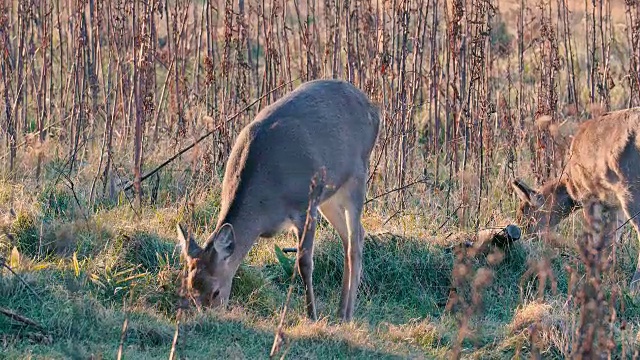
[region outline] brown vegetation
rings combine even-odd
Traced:
[[[0,348],[19,358],[32,351],[87,358],[112,351],[122,342],[122,354],[166,354],[179,307],[180,315],[172,355],[186,353],[198,357],[208,350],[220,357],[260,357],[269,348],[284,295],[279,286],[288,280],[287,256],[279,258],[274,271],[273,244],[291,247],[291,239],[280,237],[255,244],[236,277],[237,301],[228,315],[193,315],[179,302],[180,267],[174,263],[175,225],[182,221],[198,236],[213,231],[220,206],[222,173],[239,131],[263,109],[305,81],[323,78],[346,79],[380,106],[380,134],[372,152],[362,222],[365,229],[362,297],[366,300],[353,325],[335,326],[323,318],[311,327],[291,313],[281,319],[289,348],[294,357],[313,357],[325,350],[349,357],[444,357],[448,355],[490,357],[534,355],[562,357],[603,355],[626,357],[636,353],[638,309],[627,293],[626,279],[635,269],[638,242],[613,243],[610,256],[592,255],[601,251],[600,232],[587,222],[586,234],[568,224],[555,235],[525,236],[511,248],[489,254],[486,259],[473,259],[464,252],[446,253],[457,234],[507,226],[515,207],[512,193],[503,191],[505,183],[516,175],[537,186],[562,174],[575,130],[588,119],[604,113],[640,105],[640,3],[636,1],[519,0],[265,1],[98,1],[11,0],[0,2],[0,160],[3,166],[0,181],[0,257],[40,293],[45,306],[8,273],[0,272],[0,306],[51,329],[54,347],[14,330],[20,325],[0,319]],[[318,301],[318,313],[338,301],[329,294],[341,285],[334,266],[343,260],[335,235],[327,231],[317,248],[314,281],[326,302]]]

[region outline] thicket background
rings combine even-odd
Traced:
[[[320,78],[342,78],[354,83],[380,105],[384,122],[373,154],[366,212],[365,272],[353,325],[335,322],[343,254],[336,233],[323,223],[317,236],[315,281],[321,319],[317,324],[305,320],[299,283],[286,322],[287,356],[295,358],[374,357],[561,357],[609,353],[616,357],[635,357],[640,310],[626,288],[637,262],[637,236],[627,225],[623,242],[613,246],[613,266],[595,264],[585,245],[594,235],[584,233],[580,214],[564,222],[557,235],[524,238],[511,249],[479,259],[465,257],[450,248],[471,232],[512,223],[516,203],[507,182],[517,176],[536,186],[560,173],[572,133],[579,122],[604,112],[638,105],[640,98],[640,3],[636,0],[544,0],[243,1],[117,1],[3,0],[0,4],[1,143],[0,206],[1,223],[0,256],[19,276],[0,270],[0,308],[21,314],[41,325],[37,328],[6,316],[0,317],[0,348],[7,357],[68,358],[113,358],[119,353],[134,358],[165,358],[171,351],[179,302],[180,266],[175,237],[175,222],[185,222],[202,240],[214,227],[225,160],[239,130],[266,106],[302,82]],[[284,235],[270,242],[259,240],[235,278],[230,312],[182,313],[176,354],[190,358],[267,358],[289,281],[287,260],[276,256],[273,245],[293,246],[293,235]],[[210,131],[211,135],[155,173],[151,171]]]

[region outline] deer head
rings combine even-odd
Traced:
[[[576,201],[570,196],[564,183],[553,180],[548,182],[538,190],[533,189],[517,178],[511,182],[511,186],[521,201],[517,211],[517,220],[527,232],[536,232],[556,226],[560,221],[566,217],[573,211],[579,207]]]
[[[192,236],[185,231],[179,223],[177,229],[178,237],[182,250],[182,254],[186,262],[188,269],[186,281],[187,293],[194,300],[198,306],[205,306],[216,307],[226,303],[229,297],[234,270],[234,266],[230,263],[229,259],[233,253],[235,245],[235,236],[233,228],[230,224],[225,224],[220,227],[212,235],[204,248],[200,247]]]

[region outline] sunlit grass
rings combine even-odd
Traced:
[[[175,223],[185,215],[179,209],[146,206],[138,216],[127,203],[95,212],[90,218],[59,219],[49,215],[37,196],[23,199],[22,209],[14,215],[5,214],[4,226],[12,238],[2,237],[2,253],[9,259],[14,245],[20,254],[15,270],[37,292],[37,296],[8,271],[1,271],[0,307],[8,308],[41,324],[45,331],[33,330],[5,317],[0,317],[0,328],[7,358],[19,358],[32,353],[34,357],[55,358],[102,356],[113,357],[117,349],[124,316],[130,316],[125,345],[125,356],[133,358],[165,358],[169,352],[176,319],[180,270],[179,251],[174,233]],[[456,311],[446,311],[454,262],[453,246],[468,234],[446,224],[438,231],[431,230],[436,222],[429,214],[437,210],[423,209],[421,214],[391,217],[369,212],[362,221],[371,230],[365,241],[364,272],[354,324],[341,324],[336,317],[344,255],[340,239],[331,227],[322,221],[317,234],[314,279],[320,319],[316,324],[305,319],[302,282],[297,278],[292,304],[285,326],[291,358],[324,358],[345,357],[368,358],[446,358],[459,332]],[[481,308],[470,322],[471,332],[462,345],[464,356],[510,357],[531,351],[530,332],[534,323],[542,334],[536,346],[546,356],[562,356],[570,336],[573,318],[564,310],[569,279],[564,267],[576,249],[565,241],[549,248],[550,243],[526,237],[508,250],[502,262],[492,267],[482,258],[472,261],[473,269],[489,266],[493,272],[493,281],[484,293]],[[273,239],[260,239],[248,255],[235,278],[229,311],[186,312],[182,321],[182,353],[191,358],[228,357],[267,358],[290,278],[275,256],[274,246],[289,247],[296,243],[292,234],[284,234]],[[557,283],[557,292],[553,294],[548,283],[543,299],[538,299],[538,278],[527,270],[539,260],[548,258]],[[618,250],[617,279],[623,284],[635,268],[636,243],[627,241]],[[203,240],[207,233],[201,227],[212,226],[215,200],[209,197],[194,205]],[[635,302],[630,299],[620,314],[630,323],[637,318]],[[564,238],[570,239],[572,225],[570,219],[561,229]],[[625,341],[636,336],[628,327],[617,335]],[[41,244],[40,228],[45,218],[46,222]]]

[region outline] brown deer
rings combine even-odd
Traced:
[[[571,143],[566,166],[559,178],[548,182],[539,189],[532,189],[520,180],[514,180],[511,184],[521,201],[517,216],[523,223],[525,230],[534,232],[553,227],[575,210],[581,208],[588,199],[597,199],[617,209],[619,215],[618,225],[629,220],[640,237],[640,107],[621,110],[610,112],[586,121],[580,125]],[[636,292],[640,287],[640,258],[629,288]]]
[[[316,321],[316,306],[312,283],[313,261],[313,244],[318,210],[329,221],[341,238],[345,255],[339,316],[344,322],[352,319],[358,286],[361,278],[364,231],[361,221],[369,169],[370,156],[379,132],[380,115],[378,109],[363,92],[347,82],[339,80],[315,80],[305,83],[264,109],[240,132],[228,158],[222,186],[221,206],[215,231],[210,235],[202,249],[178,223],[178,235],[188,267],[187,289],[197,304],[215,307],[228,302],[233,278],[242,260],[259,237],[270,238],[283,231],[293,230],[301,247],[298,253],[299,271],[305,286],[307,316]],[[312,178],[323,170],[325,186],[319,191],[316,206],[309,206],[309,194]],[[308,206],[311,220],[304,232]]]

